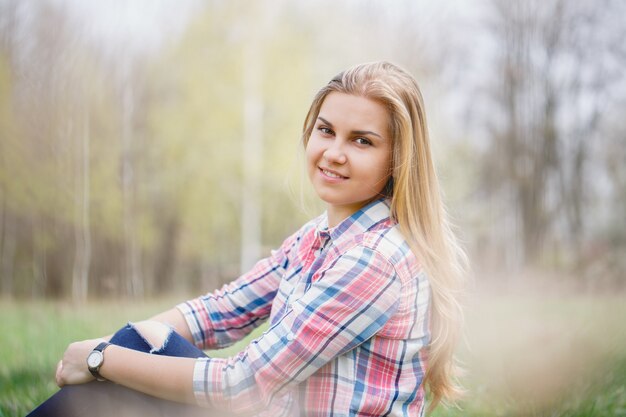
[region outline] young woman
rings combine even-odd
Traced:
[[[55,415],[63,404],[79,409],[82,401],[93,416],[98,400],[110,406],[111,401],[144,410],[149,398],[160,398],[155,410],[182,410],[176,403],[189,403],[225,411],[277,416],[288,415],[369,415],[417,416],[425,413],[425,388],[431,392],[431,407],[459,393],[454,381],[453,353],[462,316],[459,301],[465,259],[446,219],[431,154],[423,101],[415,80],[405,71],[390,63],[382,62],[354,66],[335,77],[317,94],[305,119],[303,134],[308,174],[315,191],[328,206],[325,213],[304,225],[267,258],[258,262],[252,270],[221,289],[182,304],[147,321],[126,326],[106,342],[103,338],[70,344],[58,365],[56,380],[62,390],[33,412],[32,416]],[[239,354],[225,359],[207,357],[200,349],[227,347],[268,319],[270,327]],[[95,377],[111,382],[94,382]]]

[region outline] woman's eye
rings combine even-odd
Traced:
[[[359,137],[355,139],[355,142],[361,145],[370,145],[373,143],[368,139],[363,137]]]
[[[318,130],[322,133],[326,135],[331,135],[333,134],[332,130],[326,127],[320,126],[322,127],[318,127]]]

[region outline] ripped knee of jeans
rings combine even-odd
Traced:
[[[168,325],[155,321],[147,320],[136,323],[128,323],[135,331],[150,347],[150,353],[157,353],[164,350],[174,330]]]

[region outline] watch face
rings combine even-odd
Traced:
[[[96,368],[101,364],[103,357],[103,356],[102,352],[96,351],[92,351],[94,352],[91,352],[87,359],[87,363],[90,368]]]

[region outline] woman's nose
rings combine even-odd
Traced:
[[[348,161],[344,151],[342,142],[336,138],[332,143],[324,152],[323,156],[328,162],[340,164],[344,164]]]

